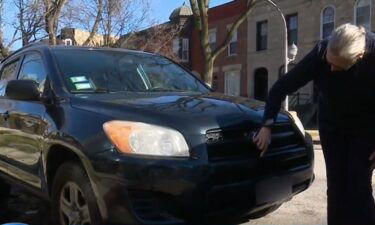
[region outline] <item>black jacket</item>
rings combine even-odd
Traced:
[[[311,52],[304,57],[291,71],[279,79],[270,90],[266,104],[263,122],[274,120],[279,112],[282,102],[288,94],[292,94],[310,81],[313,81],[319,92],[319,131],[328,132],[359,133],[375,134],[375,35],[372,33],[366,33],[366,51],[364,57],[361,59],[347,71],[343,72],[331,72],[330,68],[325,59],[328,40],[320,41]]]

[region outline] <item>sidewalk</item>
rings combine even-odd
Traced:
[[[320,145],[320,141],[319,132],[318,130],[306,130],[307,133],[311,135],[313,142],[314,145]]]

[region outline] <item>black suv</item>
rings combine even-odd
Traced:
[[[33,45],[20,50],[2,61],[0,87],[0,175],[2,179],[0,191],[3,198],[9,190],[8,183],[17,184],[50,201],[54,224],[172,224],[239,223],[268,214],[293,196],[307,189],[313,181],[313,151],[311,142],[307,141],[303,130],[296,126],[295,120],[286,112],[280,113],[272,130],[272,141],[266,155],[261,157],[251,138],[260,127],[263,113],[262,103],[252,100],[213,93],[208,87],[179,65],[159,55],[118,49]]]

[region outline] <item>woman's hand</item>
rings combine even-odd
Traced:
[[[267,127],[262,127],[258,133],[253,139],[254,143],[256,144],[258,148],[261,152],[260,156],[263,157],[266,152],[271,141],[271,128]],[[375,155],[374,156],[375,158]]]

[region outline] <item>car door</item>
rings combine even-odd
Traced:
[[[9,132],[8,140],[9,139],[8,147],[12,150],[8,153],[8,157],[10,160],[9,173],[16,178],[39,188],[41,187],[41,180],[40,176],[41,172],[41,146],[42,136],[45,126],[43,120],[46,110],[46,108],[42,101],[9,100],[11,103],[11,107],[6,114],[8,115],[7,122],[7,128]],[[31,52],[24,55],[20,69],[19,74],[17,79],[28,79],[35,80],[39,85],[39,90],[41,94],[43,93],[46,80],[46,68],[43,62],[42,56],[37,52]]]
[[[9,144],[8,136],[9,132],[7,121],[7,113],[12,107],[12,102],[4,96],[5,94],[5,89],[6,85],[9,80],[15,79],[17,74],[20,60],[20,58],[16,58],[7,62],[1,67],[0,74],[0,132],[0,172],[8,174],[9,161],[8,155],[12,150]]]

